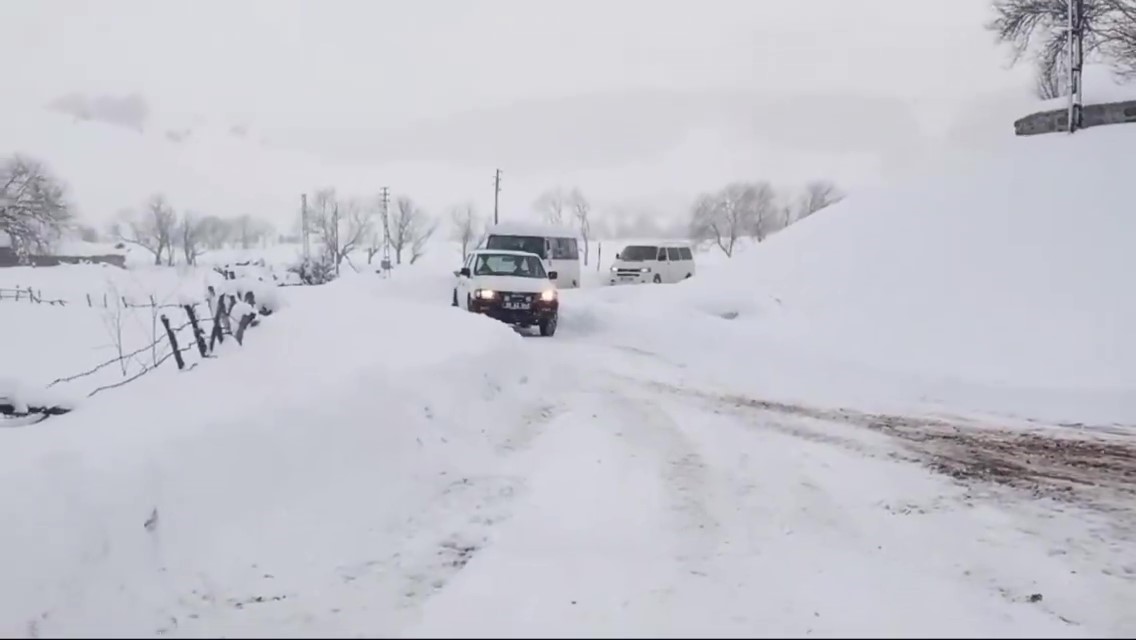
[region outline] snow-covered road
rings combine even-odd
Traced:
[[[1131,635],[1136,629],[1132,486],[1120,462],[1113,486],[1067,489],[1054,480],[1087,470],[1034,468],[1023,483],[978,472],[995,466],[984,444],[957,445],[968,425],[769,401],[725,392],[719,372],[696,365],[689,349],[653,350],[619,332],[603,332],[576,314],[554,339],[520,338],[498,324],[427,300],[372,298],[334,287],[305,293],[231,359],[205,363],[173,387],[151,379],[154,405],[86,407],[93,425],[113,414],[123,425],[75,429],[62,419],[54,439],[29,431],[11,435],[28,449],[5,462],[1,501],[9,511],[1,545],[8,554],[0,630],[10,635],[319,636],[1056,636]],[[245,393],[209,410],[170,414],[190,396],[213,397],[228,385]],[[1130,454],[1102,440],[1093,460]],[[331,305],[351,304],[354,312],[326,316]],[[312,380],[293,364],[325,374]]]
[[[529,479],[511,518],[457,578],[423,608],[423,622],[409,631],[415,635],[727,635],[980,636],[1121,634],[1133,630],[1133,575],[1105,575],[1084,568],[1094,554],[1080,555],[1075,542],[1093,539],[1089,531],[1053,530],[1048,504],[1011,508],[917,464],[886,436],[836,424],[751,410],[624,373],[634,364],[624,349],[593,347],[567,339],[532,344],[582,384],[571,392],[571,408],[543,426],[540,437],[532,440],[518,474]],[[680,374],[681,366],[653,360],[654,378]],[[625,372],[615,373],[595,364],[616,362]],[[1097,561],[1124,562],[1122,553]]]

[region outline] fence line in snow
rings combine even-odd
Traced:
[[[152,366],[143,365],[142,370],[127,376],[124,367],[122,380],[96,388],[86,395],[91,397],[103,391],[123,386],[154,370],[172,358],[180,372],[187,369],[186,355],[196,350],[202,360],[214,358],[217,345],[223,343],[228,335],[242,346],[248,329],[259,325],[258,315],[272,315],[268,309],[257,312],[255,295],[252,291],[217,294],[213,287],[209,285],[207,300],[203,302],[189,302],[179,305],[164,305],[171,308],[180,308],[185,315],[185,321],[175,326],[165,312],[159,315],[165,334],[152,342],[129,353],[122,353],[87,370],[51,381],[48,388],[92,375],[110,366],[126,362],[149,350],[155,353]],[[38,418],[33,422],[23,422],[19,424],[33,424],[51,416],[69,413],[72,408],[63,406],[24,406],[11,399],[0,398],[0,416],[26,418],[33,415]],[[179,345],[179,334],[188,328],[192,333],[186,345]],[[170,348],[159,357],[156,350],[164,341]],[[198,317],[198,306],[207,312],[204,317]],[[188,369],[198,366],[195,361]]]

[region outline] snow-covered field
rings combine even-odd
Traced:
[[[1136,628],[1136,302],[1129,294],[1136,229],[1125,173],[1136,130],[1117,128],[1021,141],[1009,158],[934,180],[854,197],[729,260],[700,253],[698,277],[676,286],[590,287],[563,292],[561,330],[551,339],[532,337],[447,306],[458,249],[439,243],[420,263],[383,278],[364,268],[326,286],[275,289],[280,308],[236,346],[182,373],[166,365],[125,386],[81,400],[72,413],[0,433],[0,634],[10,636],[108,635],[149,636],[524,636],[1131,636]],[[107,356],[106,310],[84,301],[101,289],[139,297],[200,298],[210,272],[137,266],[126,271],[92,266],[0,270],[0,289],[17,284],[83,303],[64,307],[0,301],[0,374],[34,390]],[[148,342],[152,311],[130,310],[131,345]],[[621,243],[604,243],[608,263]],[[282,246],[266,260],[288,262]]]

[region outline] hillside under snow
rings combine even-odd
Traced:
[[[722,374],[725,362],[745,363],[723,383],[814,398],[823,391],[837,403],[897,400],[1071,422],[1136,423],[1136,297],[1131,296],[1135,259],[1136,218],[1131,212],[1136,193],[1124,172],[1136,143],[1136,128],[1115,126],[1062,135],[1021,139],[1003,156],[940,177],[859,194],[789,228],[724,264],[702,269],[705,276],[666,291],[602,291],[580,313],[587,332],[613,328],[610,318],[621,309],[638,318],[618,335],[662,349],[681,349],[693,342],[700,346],[689,355]],[[697,311],[682,340],[669,347],[666,326],[682,317],[673,313],[667,322],[651,320],[677,304]],[[816,376],[818,366],[832,375]]]

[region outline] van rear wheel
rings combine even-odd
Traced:
[[[662,282],[660,274],[656,274],[653,279],[654,283],[658,284]]]

